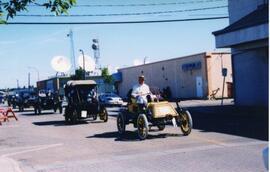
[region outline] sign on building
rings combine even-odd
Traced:
[[[201,69],[201,63],[199,60],[198,62],[186,63],[182,65],[182,70],[184,71],[188,71],[197,69]]]

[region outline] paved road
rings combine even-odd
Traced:
[[[233,132],[226,132],[226,130],[213,130],[218,126],[212,125],[210,129],[204,126],[200,126],[198,121],[195,122],[195,128],[189,136],[183,136],[179,128],[168,127],[162,132],[153,129],[148,139],[144,141],[138,141],[135,130],[131,125],[126,129],[130,130],[124,138],[118,138],[116,124],[116,120],[117,108],[109,108],[110,116],[107,123],[98,120],[82,122],[77,125],[69,126],[65,125],[61,114],[52,114],[49,111],[42,115],[34,115],[33,111],[18,113],[19,121],[11,121],[0,126],[0,167],[6,166],[5,172],[14,171],[32,172],[33,171],[46,172],[111,171],[173,171],[200,172],[204,171],[211,172],[229,172],[233,171],[246,172],[261,172],[266,171],[263,162],[262,155],[262,151],[269,143],[256,135],[246,135],[233,129],[242,126],[227,120],[222,115],[221,120],[225,123],[223,127],[232,126]],[[203,120],[202,115],[206,117],[205,121],[214,119],[210,114],[210,117],[202,113],[198,113],[198,109],[194,108],[194,120]],[[202,112],[209,112],[212,108],[205,108]],[[192,102],[182,102],[191,106]]]

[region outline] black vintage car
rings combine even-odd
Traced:
[[[105,107],[99,103],[97,96],[97,85],[95,81],[91,80],[75,80],[73,81],[68,81],[66,85],[65,86],[65,96],[67,100],[67,106],[66,106],[64,115],[65,117],[65,121],[70,124],[74,124],[78,122],[78,120],[86,119],[92,117],[95,121],[97,118],[97,116],[106,123],[108,119],[108,115]]]
[[[35,114],[41,114],[42,110],[54,110],[52,111],[56,112],[58,108],[59,109],[59,113],[62,113],[62,105],[61,107],[62,101],[60,97],[57,93],[53,93],[49,91],[46,91],[42,90],[40,91],[39,92],[35,102],[34,108]]]
[[[8,98],[9,100],[8,99],[8,104],[13,106],[13,108],[19,107],[18,108],[20,112],[24,111],[25,107],[26,108],[34,107],[36,99],[36,93],[33,91],[21,91],[19,92],[15,95],[10,95],[12,96]]]

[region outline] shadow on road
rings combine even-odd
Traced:
[[[67,122],[63,121],[43,121],[41,122],[33,122],[34,125],[41,126],[70,126],[77,125],[88,124],[88,122],[86,121],[80,121],[76,124],[70,125],[65,123]]]
[[[241,107],[231,105],[229,106],[218,106],[196,107],[187,108],[191,113],[193,120],[193,128],[201,130],[204,132],[215,132],[228,134],[257,139],[262,140],[268,140],[268,108]]]
[[[23,112],[30,112],[35,110],[28,109],[24,109]],[[13,109],[14,112],[20,112],[22,111],[18,111],[20,110],[16,108],[17,109]]]
[[[34,125],[41,126],[51,126],[49,125],[54,126],[67,126],[82,125],[92,123],[103,123],[105,122],[101,121],[96,120],[98,121],[88,120],[83,120],[79,121],[75,124],[67,124],[64,120],[62,121],[57,120],[53,121],[45,121],[37,122],[33,122]]]
[[[30,113],[23,113],[25,112],[21,113],[20,115],[27,116],[36,116],[49,115],[55,115],[59,113],[49,112],[43,112],[40,114],[35,114],[34,112]],[[61,115],[61,114],[60,113],[60,115]]]
[[[124,135],[120,137],[117,131],[115,132],[107,132],[99,134],[94,134],[96,135],[85,137],[88,138],[115,138],[115,141],[140,141],[140,140],[136,131],[126,131],[125,135]],[[153,135],[150,133],[147,138],[147,140],[156,139],[158,139],[170,137],[180,137],[184,135],[180,134],[177,134],[165,133]]]

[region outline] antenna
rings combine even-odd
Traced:
[[[67,37],[70,37],[70,41],[71,49],[70,48],[71,52],[71,61],[73,65],[72,66],[72,72],[76,73],[75,72],[76,68],[75,58],[74,43],[73,36],[73,32],[71,28],[69,34],[67,34]]]
[[[70,70],[71,66],[70,62],[66,57],[62,56],[55,56],[51,61],[51,67],[57,72],[65,73],[66,72]]]
[[[84,55],[84,58],[83,55],[80,55],[78,58],[78,63],[79,67],[84,68],[84,62],[85,64],[85,71],[91,72],[95,70],[96,66],[95,60],[89,56],[88,55]]]

